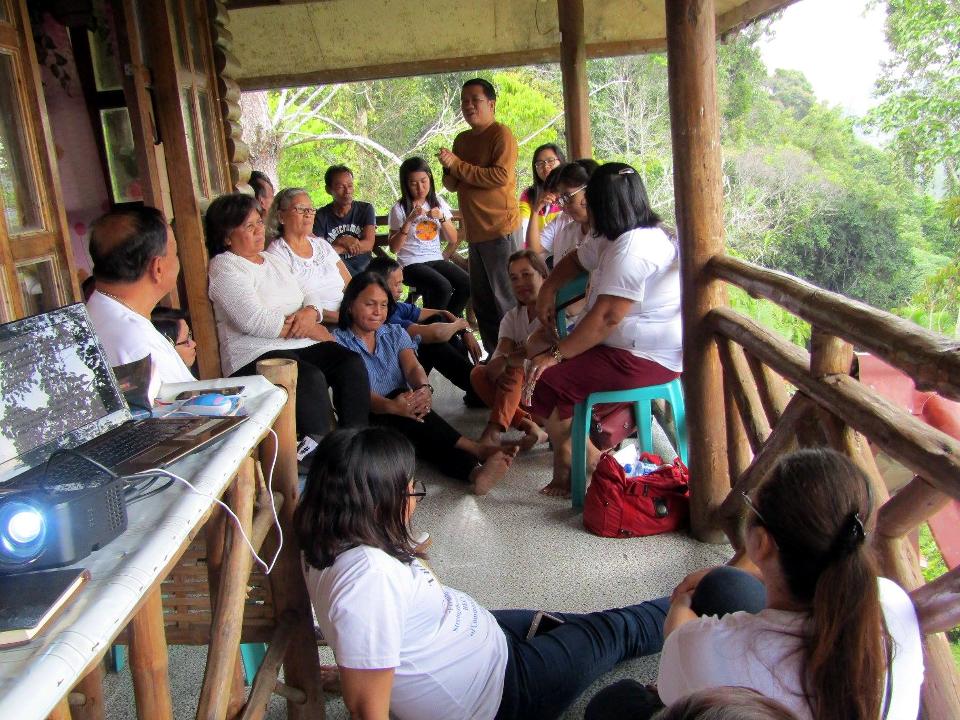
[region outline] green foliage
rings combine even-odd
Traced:
[[[778,305],[765,299],[752,298],[741,288],[731,286],[729,290],[729,301],[731,308],[753,319],[762,325],[780,334],[790,341],[801,346],[807,346],[811,336],[811,327],[808,323],[785,310]]]
[[[872,128],[891,136],[894,149],[922,182],[932,184],[938,171],[942,169],[948,197],[956,197],[960,191],[960,61],[960,4],[953,0],[887,0],[886,35],[893,57],[885,66],[876,88],[880,103],[868,116],[867,122]]]

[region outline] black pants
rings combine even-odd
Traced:
[[[364,364],[359,355],[333,342],[327,341],[314,344],[303,348],[269,351],[247,365],[234,372],[232,376],[256,375],[256,363],[260,360],[274,358],[285,358],[295,360],[298,364],[296,418],[298,434],[324,435],[331,430],[331,409],[328,389],[332,389],[339,427],[364,427],[369,424],[370,392],[368,375]]]
[[[741,611],[756,613],[763,609],[766,603],[766,590],[764,584],[753,575],[732,567],[722,566],[710,571],[698,584],[691,601],[691,610],[699,616],[713,616],[722,617],[726,614]],[[634,680],[626,679],[608,686],[596,694],[586,708],[584,720],[646,720],[664,706],[655,693]],[[657,652],[661,648],[654,648],[650,652]]]
[[[470,278],[466,272],[451,261],[445,260],[436,260],[408,265],[403,268],[403,280],[406,285],[415,287],[423,298],[423,308],[447,310],[458,317],[462,314],[470,294]]]
[[[469,248],[470,286],[474,311],[476,315],[483,345],[489,354],[493,353],[498,343],[499,325],[505,313],[517,305],[513,295],[508,273],[508,257],[522,246],[519,229],[510,234],[482,242],[470,242]]]
[[[478,465],[478,460],[471,454],[455,446],[462,435],[435,412],[431,411],[420,421],[402,416],[390,414],[370,414],[370,423],[394,428],[409,439],[414,446],[417,457],[435,465],[446,475],[469,482],[471,473]],[[386,397],[393,398],[407,390],[403,388],[390,392]]]

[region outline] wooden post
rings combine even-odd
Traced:
[[[223,720],[227,717],[232,691],[236,691],[237,656],[241,637],[245,597],[253,558],[237,527],[231,523],[229,547],[225,554],[225,561],[220,569],[220,581],[215,598],[211,626],[211,634],[204,679],[197,711],[197,719]],[[231,505],[247,537],[252,537],[252,519],[255,482],[252,458],[248,457],[242,461],[231,495]],[[211,587],[211,599],[215,597]]]
[[[283,505],[278,511],[284,539],[282,551],[269,577],[275,613],[278,618],[290,611],[294,616],[295,630],[284,657],[284,678],[286,684],[302,690],[306,695],[306,701],[298,704],[288,699],[287,708],[289,720],[323,720],[325,712],[318,651],[310,604],[301,569],[299,544],[293,531],[293,516],[299,495],[296,450],[296,424],[295,415],[298,369],[295,361],[283,359],[270,359],[257,362],[257,372],[288,392],[288,400],[274,424],[278,442],[274,446],[273,437],[268,437],[260,448],[264,457],[272,456],[272,447],[277,454],[272,484],[275,491],[283,495]],[[271,545],[268,538],[265,548]]]
[[[207,295],[207,254],[199,204],[194,188],[188,145],[189,139],[182,109],[178,77],[179,63],[173,37],[175,31],[168,12],[169,0],[144,3],[145,26],[150,28],[158,124],[165,152],[168,176],[175,179],[170,188],[182,275],[186,289],[186,303],[190,313],[192,328],[197,344],[197,358],[202,379],[221,377],[216,328],[211,304]]]
[[[570,159],[588,158],[592,156],[592,147],[588,100],[588,85],[586,69],[586,51],[584,27],[584,0],[557,0],[561,38],[560,56],[567,145],[567,154]]]
[[[129,643],[130,665],[139,720],[172,720],[173,715],[168,673],[168,659],[163,617],[161,590],[158,582],[156,587],[149,592],[144,603],[129,624]]]
[[[71,709],[69,703],[69,694],[63,697],[58,703],[47,717],[47,720],[72,720]]]
[[[710,309],[727,304],[725,288],[704,270],[709,259],[724,252],[723,198],[716,88],[716,32],[713,0],[667,0],[665,8],[676,214],[681,247],[682,308],[684,324],[683,382],[688,409],[687,422],[690,439],[691,503],[691,531],[696,538],[712,543],[725,540],[712,515],[730,489],[723,413],[712,410],[725,393],[715,340],[703,322]]]

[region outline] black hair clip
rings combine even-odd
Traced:
[[[626,167],[618,171],[618,175],[623,175],[634,174],[637,172],[631,167]]]
[[[854,552],[863,542],[866,536],[866,532],[864,524],[858,511],[850,514],[847,518],[836,538],[831,549],[831,555],[835,558],[844,557]]]

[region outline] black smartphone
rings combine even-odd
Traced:
[[[187,390],[178,394],[175,398],[178,401],[188,400],[202,395],[215,394],[220,394],[227,397],[240,395],[244,391],[244,386],[233,386],[222,388],[214,388]]]
[[[535,614],[527,633],[526,638],[528,641],[534,637],[548,633],[560,625],[564,624],[564,620],[552,614],[543,611],[539,611]]]

